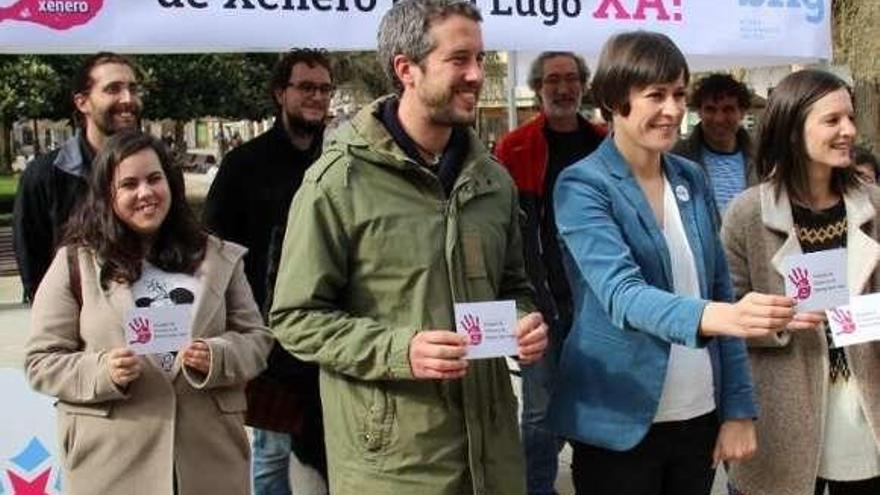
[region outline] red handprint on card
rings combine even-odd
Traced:
[[[462,326],[469,337],[469,341],[471,345],[479,345],[482,341],[483,335],[479,317],[472,315],[465,315],[461,323]]]
[[[812,290],[808,270],[805,268],[793,268],[788,276],[790,282],[794,285],[797,290],[797,292],[794,298],[802,301],[807,299],[810,297]]]
[[[843,309],[836,308],[832,310],[832,318],[839,326],[840,330],[836,335],[845,334],[850,334],[855,332],[857,328],[850,311]]]
[[[129,325],[130,330],[135,333],[135,339],[129,342],[129,344],[145,344],[150,342],[152,338],[151,323],[148,318],[141,317],[137,317],[130,322]]]

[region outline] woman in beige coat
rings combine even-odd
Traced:
[[[844,82],[830,73],[808,69],[788,76],[773,91],[760,128],[756,161],[764,182],[746,191],[732,203],[724,220],[722,234],[737,298],[751,291],[784,294],[785,259],[790,255],[846,247],[846,275],[851,295],[880,291],[878,272],[880,193],[876,187],[860,183],[851,166],[851,153],[856,134],[850,93]],[[751,460],[730,467],[731,494],[764,495],[822,495],[827,485],[832,495],[879,494],[880,486],[880,344],[872,343],[830,349],[823,314],[798,314],[787,331],[747,342],[759,406],[757,455]]]
[[[249,446],[242,423],[245,410],[244,384],[264,368],[273,337],[263,325],[243,272],[244,248],[212,238],[202,231],[186,203],[182,176],[158,141],[135,131],[114,135],[94,161],[88,198],[71,220],[63,243],[36,293],[32,313],[32,334],[27,344],[26,374],[35,390],[57,398],[59,449],[64,472],[64,493],[74,495],[249,494]],[[191,323],[191,341],[178,351],[136,356],[123,326],[137,321],[126,315],[135,307],[158,308],[181,304]]]

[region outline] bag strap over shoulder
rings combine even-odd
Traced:
[[[80,270],[76,247],[72,246],[68,246],[67,251],[66,250],[69,275],[69,283],[72,294],[80,307],[82,307],[83,302],[82,295],[82,290]]]

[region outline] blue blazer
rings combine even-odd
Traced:
[[[554,194],[554,206],[567,274],[572,288],[575,310],[573,327],[563,347],[558,378],[548,411],[550,427],[563,437],[617,451],[632,449],[644,438],[655,417],[666,374],[671,343],[708,348],[712,365],[717,412],[722,420],[756,417],[756,409],[745,343],[735,338],[702,338],[697,331],[707,300],[730,301],[733,295],[727,264],[719,237],[714,201],[704,173],[693,163],[677,155],[663,154],[662,167],[675,195],[698,272],[702,299],[674,295],[670,258],[665,239],[646,198],[610,135],[595,152],[566,169],[559,177]]]

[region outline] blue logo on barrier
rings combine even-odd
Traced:
[[[47,490],[54,467],[50,461],[51,455],[41,441],[37,437],[32,437],[25,447],[16,455],[8,460],[8,466],[5,470],[5,480],[0,477],[0,495],[6,495],[5,488],[11,489],[10,495],[51,495]],[[51,493],[61,493],[61,476],[56,472],[54,485]]]
[[[50,457],[49,453],[40,441],[34,436],[23,451],[10,460],[16,466],[28,472],[33,470]]]
[[[755,7],[797,9],[803,9],[806,13],[805,19],[811,23],[817,24],[821,22],[825,19],[826,9],[826,0],[739,0],[740,7]]]

